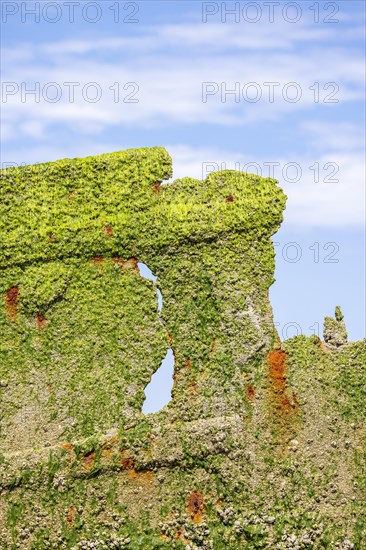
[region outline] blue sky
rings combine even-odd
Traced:
[[[2,2],[2,167],[9,163],[32,163],[107,152],[132,147],[164,145],[174,160],[174,177],[193,176],[202,179],[210,169],[228,167],[268,175],[271,169],[289,197],[282,228],[275,237],[277,256],[276,281],[270,292],[279,334],[290,336],[297,332],[322,334],[323,316],[333,314],[335,304],[342,306],[351,340],[365,337],[365,186],[364,35],[365,3],[360,1],[320,2],[239,2],[161,1],[119,2],[106,0],[102,2],[74,2],[72,22],[68,2]],[[37,96],[26,92],[38,87]],[[231,15],[224,10],[239,9]]]

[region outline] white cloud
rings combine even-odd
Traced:
[[[100,130],[120,124],[142,128],[179,123],[212,123],[228,125],[243,125],[254,122],[273,121],[314,106],[315,91],[309,88],[316,82],[320,82],[320,103],[334,90],[333,99],[344,102],[362,99],[364,95],[364,62],[359,53],[337,44],[337,29],[310,26],[305,22],[300,25],[286,25],[286,32],[281,32],[283,25],[254,25],[245,27],[245,34],[242,26],[217,24],[209,25],[185,24],[146,28],[142,28],[137,36],[100,38],[95,40],[72,40],[35,45],[27,44],[11,50],[9,61],[4,61],[3,82],[15,82],[20,91],[3,99],[3,121],[9,125],[16,125],[21,135],[24,123],[50,125],[58,123],[74,128],[79,123],[81,131],[90,129],[90,124],[97,124]],[[83,86],[95,81],[103,94],[96,104],[88,100],[83,93]],[[43,86],[51,82],[57,83],[61,92],[60,100],[52,104]],[[31,95],[22,98],[21,89],[30,89],[38,82],[42,91],[39,102],[35,102]],[[126,103],[131,89],[123,90],[123,86],[131,81],[140,88],[133,97],[139,103]],[[216,91],[202,103],[202,89],[205,82],[214,82]],[[75,101],[71,104],[67,82],[81,83],[75,89]],[[117,81],[121,87],[118,102],[112,87]],[[267,82],[275,83],[273,103],[269,101],[270,87]],[[331,88],[323,89],[324,83],[334,82],[340,89]],[[257,102],[250,102],[257,90],[263,96]],[[237,86],[239,96],[224,94]],[[301,98],[295,104],[291,100],[295,93],[301,93]],[[295,48],[305,41],[306,49],[300,52]],[[294,87],[285,88],[291,82],[297,83],[297,92]],[[257,83],[257,87],[244,87],[251,82]]]
[[[244,30],[243,25],[233,24],[211,23],[172,24],[157,26],[140,26],[135,34],[124,37],[116,36],[107,38],[103,37],[97,37],[91,40],[85,39],[69,39],[47,44],[42,44],[37,47],[38,52],[51,56],[81,55],[92,53],[120,51],[124,48],[135,51],[164,50],[168,48],[186,49],[204,48],[206,53],[225,51],[230,49],[241,50],[258,50],[289,49],[302,42],[309,43],[316,41],[326,42],[337,37],[336,29],[332,28],[316,27],[305,20],[295,25],[290,25],[281,20],[274,25],[268,24],[264,21],[251,25],[246,25]]]
[[[301,127],[307,136],[313,148],[318,150],[339,151],[361,151],[364,149],[365,137],[365,130],[362,125],[358,126],[354,124],[341,122],[335,122],[327,123],[312,120],[302,123]]]

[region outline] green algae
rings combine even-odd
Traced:
[[[274,250],[270,237],[279,229],[286,198],[275,180],[229,170],[210,174],[203,182],[188,177],[163,185],[172,174],[171,156],[162,148],[156,147],[4,170],[0,182],[0,291],[4,299],[0,312],[0,540],[3,548],[84,548],[93,543],[98,548],[245,548],[348,548],[348,538],[360,550],[366,544],[363,524],[365,477],[365,342],[346,343],[343,315],[337,306],[334,319],[325,322],[327,342],[301,336],[277,344],[268,291],[274,280]],[[174,351],[175,367],[172,400],[160,413],[144,416],[141,411],[146,386],[170,347]],[[165,305],[159,315],[154,284],[140,276],[136,261],[144,262],[155,274]],[[267,358],[274,346],[284,354],[287,369],[274,380]],[[193,515],[188,504],[202,499],[202,510]]]

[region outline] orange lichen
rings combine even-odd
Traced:
[[[19,298],[19,291],[18,287],[14,286],[6,291],[5,297],[5,301],[6,313],[9,320],[14,321],[17,319],[18,308]]]
[[[104,262],[104,258],[101,256],[96,256],[91,259],[91,261],[92,263],[98,265],[103,263]]]
[[[121,457],[120,464],[120,468],[123,470],[129,470],[134,468],[134,462],[132,457],[126,456],[127,450],[120,450],[119,453]]]
[[[131,468],[127,470],[127,475],[130,480],[140,484],[141,485],[149,485],[153,480],[154,473],[150,470],[137,470],[133,467],[131,467]]]
[[[109,457],[112,455],[113,451],[113,447],[117,445],[118,440],[118,436],[114,436],[106,440],[102,445],[102,456]]]
[[[44,329],[47,323],[47,321],[44,316],[40,313],[38,313],[36,317],[36,323],[37,329],[41,330]]]
[[[269,372],[270,380],[272,384],[276,390],[282,390],[285,388],[287,375],[286,366],[286,352],[279,349],[275,349],[270,352],[268,356]]]
[[[128,260],[124,260],[120,258],[116,257],[112,257],[112,260],[119,265],[125,268],[131,268],[138,271],[138,260],[134,257],[129,258]]]
[[[287,432],[290,427],[290,420],[293,414],[297,414],[299,409],[298,401],[294,392],[290,392],[287,386],[288,374],[288,369],[286,361],[286,352],[281,349],[274,349],[268,354],[269,380],[269,391],[270,401],[274,414],[273,418],[279,427]]]
[[[94,462],[95,456],[95,452],[93,451],[89,452],[89,453],[82,457],[83,466],[88,469],[91,468]]]
[[[68,443],[65,443],[61,445],[61,448],[65,449],[69,454],[68,463],[71,465],[73,461],[73,448],[72,444]]]
[[[128,458],[124,458],[120,461],[120,465],[121,469],[126,470],[134,469],[133,468],[133,464],[134,466],[133,459],[130,457],[126,457]]]
[[[195,523],[199,523],[202,521],[202,517],[204,512],[204,502],[202,494],[194,490],[190,495],[188,499],[188,511],[193,522]]]
[[[246,396],[250,401],[254,399],[255,395],[255,391],[253,386],[251,385],[253,384],[248,384],[246,388]]]
[[[155,193],[159,193],[161,184],[159,183],[161,182],[156,182],[158,183],[155,183],[152,187],[153,192]]]
[[[74,506],[70,506],[70,507],[66,515],[66,520],[69,524],[73,524],[75,520],[76,513],[76,509]]]
[[[288,396],[284,396],[282,400],[281,401],[282,410],[287,413],[293,412],[292,411],[292,405]]]
[[[184,531],[180,529],[175,533],[174,538],[176,540],[180,540],[184,542],[184,544],[188,544],[190,542],[183,536]]]
[[[108,448],[102,450],[102,456],[107,458],[111,456],[112,454],[112,449]]]
[[[187,368],[191,367],[191,362],[190,358],[187,358],[185,361],[185,367],[189,367]]]

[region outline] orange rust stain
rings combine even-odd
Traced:
[[[113,234],[113,230],[111,226],[110,225],[106,225],[104,229],[105,232],[108,237],[112,236]]]
[[[106,448],[102,450],[102,456],[107,457],[107,458],[111,456],[112,454],[112,449],[110,448]]]
[[[191,367],[191,362],[190,358],[187,358],[185,361],[185,367],[189,367],[187,368]]]
[[[125,458],[120,461],[120,465],[121,469],[126,470],[132,470],[133,468],[133,459],[129,457],[130,458]]]
[[[160,182],[156,182],[158,183],[155,183],[152,187],[153,192],[155,193],[159,193],[161,185]]]
[[[196,393],[197,391],[197,385],[196,381],[193,381],[189,384],[188,389],[189,393]]]
[[[134,269],[138,271],[138,261],[135,257],[131,257],[127,262],[128,266],[133,268]]]
[[[255,391],[253,386],[251,385],[253,384],[248,384],[246,388],[246,396],[249,400],[253,400],[255,396]]]
[[[183,536],[183,530],[180,529],[175,533],[174,538],[176,540],[181,540],[186,544],[188,544],[189,541]]]
[[[151,483],[153,480],[154,476],[153,471],[149,470],[142,470],[144,471],[137,472],[139,480],[140,479],[141,479],[147,483]]]
[[[131,268],[138,271],[138,260],[134,257],[132,257],[127,260],[123,260],[123,259],[117,257],[113,257],[112,260],[119,265],[125,268]]]
[[[204,512],[204,503],[202,494],[194,490],[190,495],[188,499],[188,511],[193,522],[195,523],[199,523],[202,521],[202,517]]]
[[[282,350],[275,349],[270,352],[268,356],[268,360],[270,371],[270,378],[272,383],[278,388],[284,388],[286,384],[286,352]]]
[[[161,534],[160,537],[162,539],[170,540],[169,539],[169,537],[165,534]]]
[[[19,295],[19,291],[18,287],[14,286],[6,291],[5,300],[5,304],[7,316],[9,320],[14,321],[16,320],[18,311]]]
[[[44,316],[40,313],[38,313],[36,317],[36,321],[37,329],[41,330],[44,329],[47,323],[47,321]]]
[[[153,472],[150,470],[137,470],[133,467],[130,469],[128,469],[127,474],[129,478],[131,481],[135,481],[141,484],[150,484],[153,480]]]
[[[228,195],[226,198],[226,202],[230,203],[234,202],[234,197],[232,195]]]
[[[288,397],[286,396],[281,400],[282,410],[287,413],[293,412],[292,411],[292,405]]]
[[[67,450],[70,454],[68,461],[70,465],[71,463],[72,465],[73,458],[71,454],[73,451],[73,446],[69,443],[65,443],[61,445],[61,448],[63,448]]]
[[[138,476],[136,470],[132,466],[127,469],[127,474],[130,479],[134,481],[136,481]]]
[[[82,461],[85,468],[91,468],[94,462],[95,457],[95,453],[93,450],[86,455],[82,457]]]
[[[68,511],[66,516],[66,520],[69,524],[73,524],[75,520],[76,510],[74,506],[70,506],[69,510]]]
[[[92,263],[98,265],[103,263],[104,262],[104,258],[101,256],[96,256],[91,259],[91,261]]]
[[[272,395],[272,399],[276,409],[281,413],[287,415],[298,411],[298,401],[293,391],[290,397],[287,387],[288,370],[286,363],[286,351],[279,349],[274,349],[268,354],[269,376],[270,384]]]

